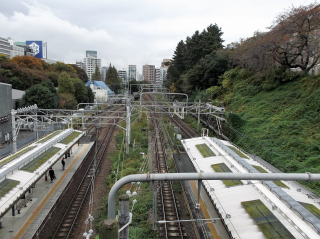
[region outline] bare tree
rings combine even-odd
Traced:
[[[290,68],[299,68],[306,73],[308,72],[319,63],[320,55],[320,5],[315,3],[306,6],[292,7],[278,16],[271,27],[269,32],[266,36],[270,45],[270,49],[276,62],[280,63],[282,66],[286,66]]]

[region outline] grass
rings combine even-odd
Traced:
[[[285,238],[288,239],[295,238],[282,224],[267,207],[263,204],[261,200],[252,200],[254,201],[249,201],[241,202],[241,203],[253,219],[264,234],[268,239],[281,239]]]
[[[285,188],[290,188],[281,181],[279,180],[273,180],[275,181],[271,181],[274,182],[277,186]],[[260,166],[252,165],[255,169],[256,169],[261,173],[269,173],[261,167]]]
[[[212,165],[211,166],[215,171],[216,172],[232,173],[232,172],[224,163],[221,163]],[[243,185],[242,181],[238,180],[222,180],[225,184],[228,187],[232,186]]]
[[[36,147],[37,146],[30,146],[32,147],[28,147],[16,153],[9,157],[4,160],[3,159],[0,163],[0,168],[3,164],[4,165],[13,160],[28,152]]]
[[[307,203],[299,202],[300,204],[315,216],[319,219],[320,219],[320,209],[319,209],[315,206],[312,204]]]
[[[263,82],[258,76],[240,77],[240,71],[230,80],[232,84],[223,95],[226,111],[237,115],[242,120],[233,121],[228,120],[228,123],[240,133],[230,131],[226,126],[223,131],[235,144],[244,149],[248,153],[257,155],[280,170],[287,173],[306,173],[304,172],[316,173],[320,172],[320,76],[301,76],[292,81],[281,81],[275,89],[251,91],[250,88],[263,86]],[[316,193],[320,193],[320,181],[313,181],[311,182],[300,182],[308,187]]]
[[[6,179],[0,183],[0,198],[2,197],[15,187],[15,186],[19,184],[19,181],[8,179]]]
[[[229,148],[241,157],[244,158],[249,159],[246,155],[241,152],[236,148],[232,146],[228,146]]]
[[[30,172],[34,172],[37,169],[45,162],[48,160],[55,154],[59,151],[60,151],[60,148],[55,147],[51,147],[43,153],[38,156],[30,162],[21,168],[19,169],[22,170]]]
[[[152,129],[147,125],[146,114],[142,114],[142,117],[140,121],[135,121],[131,126],[131,142],[135,141],[136,145],[140,146],[133,151],[131,146],[128,155],[125,154],[125,144],[123,140],[125,137],[125,131],[120,130],[116,137],[115,137],[117,148],[113,153],[108,155],[109,159],[113,162],[110,171],[108,178],[106,181],[106,187],[110,190],[114,183],[116,178],[118,179],[130,174],[138,174],[143,161],[143,158],[140,152],[144,152],[147,158],[148,140],[148,133],[142,130],[142,128],[148,128],[149,132]],[[137,200],[137,202],[134,206],[133,211],[133,217],[129,232],[129,238],[159,238],[159,232],[152,230],[152,223],[150,220],[150,215],[152,215],[152,190],[149,183],[141,183],[141,195],[130,198],[130,206],[131,208],[133,198]],[[107,200],[108,194],[107,194],[98,216],[95,221],[97,227],[101,221],[107,217]],[[119,190],[117,197],[130,189],[130,184],[127,184]],[[131,187],[131,192],[136,191],[138,192],[137,187],[137,183]],[[143,172],[143,173],[147,172],[148,168]],[[118,175],[117,173],[117,169],[119,169]],[[121,123],[125,125],[125,122]]]
[[[78,136],[80,135],[80,132],[74,132],[72,133],[68,136],[60,141],[59,142],[59,143],[66,144],[70,143],[70,142]]]
[[[61,133],[61,130],[58,130],[56,131],[44,138],[37,142],[38,143],[42,143],[47,141],[57,135],[57,134]]]
[[[203,157],[206,157],[215,156],[215,155],[211,149],[205,144],[198,144],[200,145],[195,145],[198,150],[199,150]]]

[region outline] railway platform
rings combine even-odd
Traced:
[[[45,175],[42,177],[31,190],[29,194],[29,197],[21,200],[20,204],[14,212],[11,210],[6,213],[1,219],[0,239],[30,239],[34,235],[44,219],[57,200],[83,160],[93,145],[93,142],[86,142],[79,144],[75,144],[72,148],[70,157],[65,159],[65,170],[62,170],[62,165],[60,160],[53,165],[53,169],[55,173],[56,179],[51,183],[49,176],[46,181]]]

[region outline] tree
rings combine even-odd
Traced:
[[[69,93],[63,93],[58,96],[60,96],[59,99],[60,97],[59,104],[59,108],[64,109],[76,109],[77,107],[77,102],[74,96],[75,95],[73,95]]]
[[[71,66],[62,62],[57,62],[52,65],[53,71],[55,71],[60,73],[64,71],[65,72],[69,74],[71,74],[76,75],[77,73],[75,69]]]
[[[73,83],[70,77],[67,73],[63,71],[60,75],[58,81],[58,93],[60,94],[64,93],[68,93],[73,95],[75,91]]]
[[[87,91],[86,100],[87,103],[93,103],[94,101],[94,94],[91,88],[89,87],[91,86],[86,86]]]
[[[16,63],[21,66],[24,67],[36,70],[44,70],[43,67],[41,60],[32,56],[16,56],[12,58],[11,61]]]
[[[95,71],[92,75],[91,78],[92,81],[101,81],[101,77],[102,77],[98,66],[96,64]]]
[[[4,61],[7,61],[5,62],[10,61],[9,57],[5,54],[0,54],[0,63]]]
[[[87,93],[87,89],[84,84],[80,79],[76,78],[71,78],[75,91],[74,93],[75,99],[76,99],[78,103],[82,103],[86,101]]]
[[[22,107],[24,107],[36,104],[39,108],[50,109],[55,109],[57,108],[59,103],[58,98],[59,100],[58,95],[56,91],[52,82],[43,82],[45,83],[35,85],[29,88],[25,93],[22,98]]]
[[[105,82],[108,87],[117,94],[120,89],[121,89],[121,80],[118,75],[116,68],[113,66],[111,66],[111,62],[108,69],[108,70],[106,74]]]
[[[85,71],[76,65],[74,64],[68,64],[76,70],[77,74],[79,79],[83,81],[85,83],[89,82],[88,81],[88,77]]]
[[[319,63],[320,55],[320,4],[314,3],[307,6],[294,7],[280,14],[276,19],[274,23],[270,28],[271,29],[267,36],[270,43],[270,49],[273,54],[274,60],[283,66],[290,68],[300,68],[303,72],[307,73]]]

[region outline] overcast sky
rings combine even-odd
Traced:
[[[47,42],[48,46],[48,58],[67,63],[74,63],[83,59],[87,50],[97,50],[98,58],[102,58],[102,66],[112,64],[118,69],[127,69],[129,64],[137,65],[137,70],[142,74],[142,65],[149,64],[159,67],[162,59],[171,58],[179,40],[185,40],[187,36],[192,36],[196,30],[201,31],[209,25],[217,23],[224,33],[222,37],[225,41],[225,45],[243,38],[250,37],[256,30],[267,31],[266,27],[270,26],[277,15],[292,6],[308,5],[315,0],[201,0],[164,0],[160,1],[152,0],[26,0],[0,0],[0,37],[12,37],[15,41],[40,40]]]

